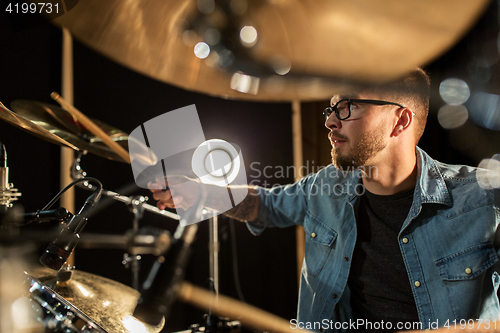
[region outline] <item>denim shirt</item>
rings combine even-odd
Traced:
[[[499,244],[497,229],[500,218],[499,203],[499,190],[484,189],[480,187],[476,178],[476,168],[459,165],[448,165],[434,160],[416,146],[418,174],[411,208],[402,226],[397,238],[409,279],[421,326],[411,326],[412,330],[458,325],[461,319],[480,319],[486,321],[500,319],[500,309],[497,290],[500,283],[498,255]],[[269,189],[258,188],[259,212],[257,220],[247,224],[252,233],[259,234],[267,227],[286,227],[299,224],[305,228],[305,256],[302,267],[297,318],[291,321],[291,327],[307,328],[316,332],[350,331],[354,328],[350,300],[350,292],[347,283],[356,237],[356,208],[359,203],[358,197],[364,192],[360,171],[342,172],[331,165],[292,184]]]

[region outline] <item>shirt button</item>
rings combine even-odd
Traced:
[[[467,274],[471,274],[472,273],[472,269],[468,267],[468,268],[465,269],[465,273]]]
[[[315,238],[317,236],[316,233],[313,232],[311,235],[312,238]]]
[[[420,287],[421,283],[419,281],[415,281],[414,284],[416,287]]]
[[[406,244],[409,242],[408,237],[407,239],[406,237],[402,239],[402,241],[405,245]]]
[[[333,294],[332,297],[335,299],[338,297],[337,294]]]
[[[347,263],[349,260],[350,259],[346,256],[345,255],[344,259]]]

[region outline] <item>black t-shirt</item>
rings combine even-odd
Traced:
[[[397,322],[418,322],[418,315],[409,280],[398,243],[398,234],[408,214],[412,204],[414,189],[394,195],[384,196],[372,194],[367,191],[360,198],[357,216],[357,236],[348,283],[351,293],[351,305],[355,319],[363,319],[373,324],[373,326],[365,325],[363,331],[382,331],[376,328],[393,328],[386,331],[397,331]],[[381,326],[382,319],[385,323],[390,322],[393,324]]]

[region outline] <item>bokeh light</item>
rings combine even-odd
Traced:
[[[463,125],[467,121],[468,117],[468,112],[467,108],[463,105],[449,105],[449,104],[440,108],[438,112],[437,117],[439,123],[443,128],[447,129],[451,129],[459,127]]]
[[[460,79],[456,78],[450,78],[441,82],[439,89],[440,97],[447,103],[453,105],[459,105],[465,103],[469,99],[470,95],[470,91],[469,87],[466,82]]]
[[[204,41],[208,44],[213,46],[219,43],[221,38],[220,32],[216,29],[210,28],[212,29],[208,29],[204,34]]]
[[[243,45],[247,47],[250,47],[255,45],[257,41],[257,30],[252,26],[244,26],[240,31],[240,38]]]
[[[253,94],[257,94],[259,89],[260,82],[260,78],[252,76],[237,72],[233,74],[230,84],[231,89],[244,93]]]
[[[199,40],[197,34],[192,30],[185,30],[182,34],[181,38],[184,44],[189,47],[194,47],[195,43],[196,45],[197,40]]]
[[[215,1],[213,0],[198,0],[197,2],[197,6],[199,11],[204,14],[209,14],[213,12],[215,8]]]
[[[472,94],[469,109],[470,117],[477,125],[493,130],[500,130],[500,97],[499,95],[482,92]]]
[[[275,56],[272,62],[272,67],[275,73],[279,75],[284,75],[288,74],[291,69],[291,64],[290,60],[282,56]]]
[[[484,159],[478,164],[477,178],[479,186],[485,189],[491,189],[500,188],[500,161],[498,160],[499,156],[495,155],[490,159]]]
[[[201,59],[205,59],[210,53],[210,48],[208,44],[204,42],[200,42],[196,44],[194,48],[194,53],[197,57]]]

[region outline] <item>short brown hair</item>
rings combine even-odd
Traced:
[[[430,81],[428,74],[421,68],[416,68],[401,78],[386,84],[379,85],[368,90],[382,96],[390,101],[400,103],[406,106],[414,112],[416,122],[415,126],[416,142],[417,144],[423,134],[426,125],[429,109],[429,103]]]

